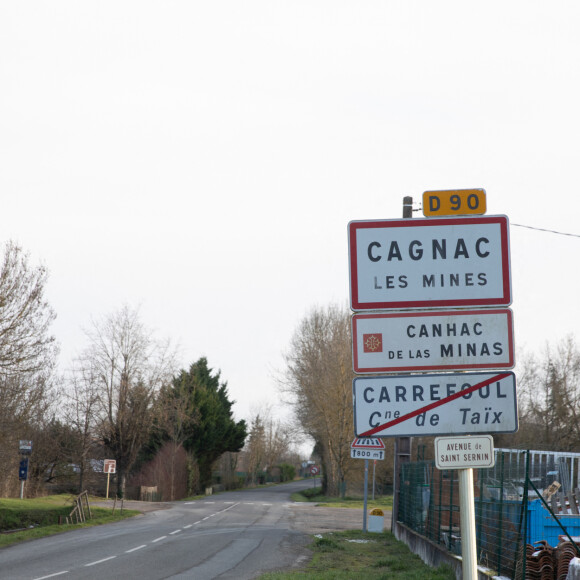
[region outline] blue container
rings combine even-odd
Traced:
[[[546,540],[553,548],[558,545],[560,536],[564,535],[563,530],[539,498],[528,503],[528,543],[533,544],[541,540]],[[570,536],[580,536],[580,515],[574,514],[559,514],[558,519],[567,531]]]

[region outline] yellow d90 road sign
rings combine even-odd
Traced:
[[[423,213],[426,217],[439,216],[470,215],[482,215],[486,213],[486,195],[484,189],[467,189],[461,190],[427,191],[423,193]]]

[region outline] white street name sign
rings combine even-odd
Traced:
[[[488,309],[483,310],[377,313],[356,313],[352,319],[353,353],[353,369],[355,373],[401,372],[414,371],[508,369],[514,367],[513,318],[511,309]]]
[[[353,382],[353,392],[355,435],[359,437],[386,437],[460,435],[484,433],[506,433],[517,432],[518,426],[515,374],[509,371],[482,373],[434,374],[392,376],[356,377]]]
[[[491,435],[478,435],[474,436],[454,437],[439,437],[435,438],[435,461],[437,469],[492,468],[495,463],[493,439]]]
[[[348,224],[351,309],[355,311],[424,308],[508,306],[512,301],[511,292],[509,252],[509,226],[507,216],[482,216],[478,217],[463,217],[362,221],[353,221]]]

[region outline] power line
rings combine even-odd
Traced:
[[[510,222],[510,225],[543,232],[552,233],[558,235],[560,235],[572,237],[576,237],[580,238],[580,234],[567,233],[554,230],[547,229],[530,226]],[[422,211],[422,206],[412,209],[413,212],[417,212]]]
[[[580,239],[580,234],[566,233],[554,230],[547,229],[534,227],[520,224],[511,223],[510,225],[529,229],[539,231],[551,233],[559,235],[574,237],[579,237]]]

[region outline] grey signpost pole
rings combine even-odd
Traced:
[[[364,477],[364,500],[363,523],[363,532],[366,533],[367,531],[367,510],[368,488],[368,472],[369,460],[365,458]]]
[[[399,514],[399,500],[400,474],[401,464],[411,461],[411,437],[396,437],[394,444],[394,463],[393,486],[393,499],[392,522],[391,529],[394,533]],[[412,218],[412,208],[413,198],[406,195],[403,199],[403,219]]]
[[[477,558],[476,537],[475,514],[473,468],[458,469],[459,481],[460,503],[460,519],[462,551],[462,571],[464,580],[477,580],[478,576],[477,569]]]
[[[20,495],[20,499],[23,499],[24,497],[24,489],[25,481],[23,478],[21,481]]]

